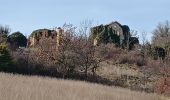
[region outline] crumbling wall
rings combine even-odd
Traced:
[[[111,42],[116,44],[118,45],[122,44],[124,39],[125,39],[123,34],[123,30],[121,26],[122,25],[117,22],[113,22],[107,25],[102,25],[91,28],[91,33],[92,37],[91,35],[93,42],[94,40],[94,45],[96,45],[102,43],[107,43]]]
[[[44,40],[48,40],[49,39],[53,40],[53,42],[55,42],[57,46],[59,46],[62,36],[62,35],[64,32],[65,31],[60,28],[55,29],[57,30],[42,29],[39,29],[32,32],[28,40],[27,46],[30,47],[34,47],[38,45],[39,45],[40,41]]]

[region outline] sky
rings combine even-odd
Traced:
[[[139,37],[140,37],[141,32],[145,31],[147,34],[147,38],[150,39],[152,31],[154,30],[159,22],[163,22],[167,20],[169,20],[170,22],[170,0],[0,0],[0,25],[8,25],[11,29],[11,33],[14,32],[19,31],[23,33],[24,35],[28,36],[34,30],[42,28],[50,28],[59,27],[63,25],[65,23],[70,23],[78,27],[79,27],[80,23],[85,20],[92,20],[94,25],[107,24],[113,21],[117,21],[123,25],[127,25],[129,26],[131,30],[135,30],[138,31]]]

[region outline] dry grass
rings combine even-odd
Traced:
[[[115,87],[111,87],[94,84],[83,82],[67,80],[63,80],[45,77],[31,76],[25,76],[9,74],[4,73],[0,73],[0,100],[166,100],[161,98],[155,94],[149,94],[140,92],[136,92],[125,89]]]
[[[124,67],[117,66],[119,65],[114,65],[110,63],[104,63],[106,62],[102,63],[101,64],[100,66],[97,70],[97,74],[102,77],[110,80],[115,80],[116,78],[122,76],[120,75],[134,76],[138,76],[142,74],[137,70],[130,68],[126,67],[127,65],[122,66]]]

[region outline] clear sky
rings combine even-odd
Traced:
[[[3,25],[9,25],[11,29],[12,32],[19,31],[25,34],[25,35],[29,35],[33,30],[41,28],[50,28],[62,26],[65,23],[71,23],[77,26],[79,25],[81,21],[88,19],[89,19],[93,20],[93,24],[105,24],[109,23],[113,21],[117,21],[121,23],[121,24],[125,24],[128,25],[131,29],[136,30],[140,32],[142,31],[146,31],[148,33],[148,37],[150,37],[151,33],[158,23],[158,22],[162,22],[166,20],[170,20],[170,0],[0,0],[0,24]]]

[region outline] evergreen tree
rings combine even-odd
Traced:
[[[9,52],[6,45],[0,45],[0,70],[4,70],[8,68],[6,67],[8,67],[12,64],[12,60]]]
[[[12,45],[18,47],[26,47],[27,43],[27,38],[20,32],[16,32],[12,33],[12,34],[8,36],[8,42]]]

